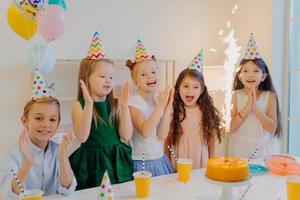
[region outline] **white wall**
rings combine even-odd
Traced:
[[[91,36],[97,28],[103,35],[104,45],[110,58],[125,58],[132,57],[137,36],[141,38],[149,52],[162,59],[175,59],[179,71],[188,64],[201,48],[205,49],[205,65],[222,65],[224,58],[223,50],[227,47],[219,41],[218,31],[226,28],[226,22],[231,20],[241,47],[246,45],[250,32],[254,33],[261,53],[269,64],[271,63],[272,43],[272,0],[153,0],[117,0],[113,1],[105,0],[66,0],[68,4],[68,19],[67,30],[61,38],[51,43],[53,49],[58,58],[65,59],[78,59],[85,56]],[[26,54],[31,45],[42,40],[39,36],[32,42],[26,42],[14,34],[7,24],[6,19],[6,12],[10,3],[10,0],[2,0],[0,4],[0,42],[1,46],[0,63],[0,88],[1,92],[0,107],[1,134],[0,147],[0,152],[16,140],[20,126],[19,119],[25,102],[30,96],[30,73],[27,67],[23,64],[26,60]],[[239,8],[236,15],[232,15],[231,10],[234,4],[238,4]],[[209,47],[217,49],[218,53],[208,51]]]

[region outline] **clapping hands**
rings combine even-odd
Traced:
[[[32,164],[34,160],[34,153],[29,143],[29,138],[27,129],[24,127],[23,127],[20,133],[19,138],[19,148],[25,162]]]
[[[252,89],[247,93],[248,99],[247,103],[244,109],[245,113],[248,114],[257,110],[257,100],[256,89],[254,88]]]
[[[172,109],[173,100],[174,92],[174,88],[170,89],[170,87],[169,86],[164,89],[164,90],[159,93],[158,102],[158,106],[159,106],[165,110],[166,111],[171,111]]]
[[[129,97],[130,95],[129,88],[129,84],[127,81],[124,86],[120,95],[117,96],[119,105],[124,107],[127,106],[128,106]]]
[[[74,137],[74,134],[72,130],[68,130],[64,135],[62,140],[58,147],[57,154],[58,159],[68,159],[68,155],[72,145],[72,141]]]

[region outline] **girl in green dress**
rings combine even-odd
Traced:
[[[78,184],[77,189],[81,189],[99,186],[101,182],[104,173],[107,169],[111,183],[120,183],[132,180],[133,166],[131,156],[132,151],[131,147],[122,142],[121,139],[127,141],[131,138],[133,129],[128,105],[129,91],[127,82],[125,85],[122,94],[119,95],[117,100],[113,98],[112,84],[113,82],[113,62],[105,57],[101,50],[102,45],[100,43],[99,34],[96,32],[93,39],[94,44],[91,45],[87,58],[82,59],[80,64],[78,92],[77,100],[72,104],[72,117],[74,132],[78,141],[81,142],[81,146],[70,156],[70,162]],[[95,53],[95,46],[99,48]]]

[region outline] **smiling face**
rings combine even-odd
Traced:
[[[98,62],[95,67],[95,69],[90,75],[88,79],[89,84],[89,88],[91,96],[96,102],[99,101],[103,101],[105,100],[107,95],[112,91],[113,87],[113,66],[111,63],[105,62]]]
[[[252,61],[248,61],[243,65],[241,66],[241,70],[239,74],[239,80],[241,81],[245,88],[251,89],[252,88],[257,88],[262,81],[264,81],[267,76],[267,74],[263,73],[261,69],[253,62]]]
[[[182,100],[187,107],[192,107],[196,106],[196,103],[198,99],[202,93],[203,92],[203,88],[200,82],[196,79],[189,76],[186,76],[182,81],[179,88],[179,93]]]
[[[159,80],[159,75],[157,67],[155,63],[156,62],[149,60],[151,61],[143,61],[139,63],[137,63],[134,67],[134,81],[137,86],[139,90],[141,90],[145,92],[151,92],[155,91],[158,86]]]
[[[29,137],[33,143],[37,146],[41,148],[44,148],[48,142],[50,138],[54,135],[58,127],[60,119],[60,115],[59,106],[56,101],[52,101],[46,102],[33,102],[29,104],[31,105],[27,107],[27,112],[25,108],[25,110],[24,114],[21,119],[23,125],[27,128]]]

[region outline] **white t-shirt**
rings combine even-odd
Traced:
[[[145,155],[145,159],[148,160],[152,160],[157,159],[162,157],[164,153],[163,150],[163,140],[160,140],[157,136],[157,130],[159,125],[160,119],[156,121],[156,125],[155,131],[154,131],[150,134],[148,138],[144,138],[134,126],[133,133],[133,135],[130,141],[130,144],[132,148],[132,159],[135,160],[142,160],[142,154],[144,151]],[[131,96],[129,100],[129,106],[139,109],[144,115],[144,120],[148,119],[151,115],[154,109],[154,107],[146,102],[140,95],[134,95],[136,96]]]

